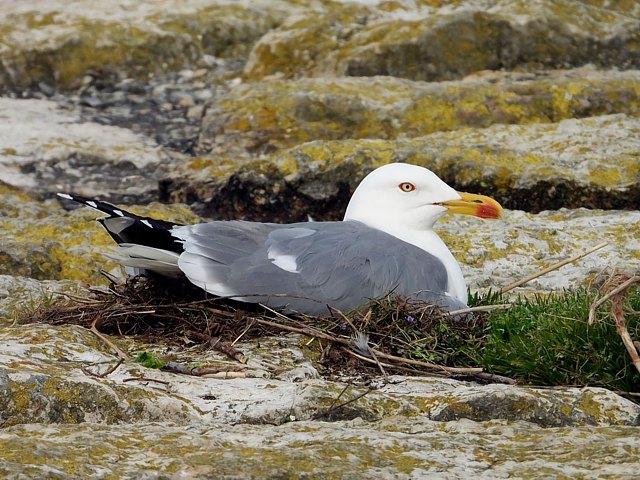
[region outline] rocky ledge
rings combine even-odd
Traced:
[[[191,365],[211,365],[244,372],[241,379],[193,377],[147,368],[131,360],[100,378],[116,362],[108,345],[80,326],[20,325],[14,319],[28,307],[49,302],[56,292],[86,296],[86,286],[106,284],[100,270],[118,274],[118,267],[100,255],[111,242],[88,209],[66,211],[52,196],[60,189],[119,203],[137,212],[179,222],[197,222],[203,217],[282,221],[339,219],[357,182],[374,167],[397,160],[427,166],[457,189],[493,195],[508,208],[504,221],[491,223],[470,219],[446,219],[437,227],[462,266],[472,292],[498,288],[605,240],[608,247],[517,289],[515,295],[546,294],[593,284],[601,271],[612,268],[633,275],[640,270],[639,204],[640,8],[637,3],[576,0],[328,1],[324,2],[193,0],[179,2],[123,0],[101,4],[89,1],[0,0],[0,231],[0,474],[6,478],[39,477],[248,478],[285,476],[358,478],[483,477],[629,477],[637,472],[639,405],[603,388],[481,385],[462,379],[390,376],[365,383],[323,375],[303,338],[293,335],[247,340],[238,345],[250,361],[241,366],[199,345],[177,349],[137,337],[113,336],[108,338],[130,353],[151,352]]]

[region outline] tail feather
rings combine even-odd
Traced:
[[[143,273],[146,271],[151,271],[169,277],[175,278],[184,276],[178,265],[179,254],[165,250],[137,245],[122,244],[122,245],[112,247],[111,252],[104,252],[104,256],[134,270],[134,274]]]
[[[141,216],[134,214],[109,203],[71,194],[58,193],[59,197],[85,205],[100,211],[109,216],[97,219],[120,247],[114,247],[115,253],[104,255],[110,258],[116,260],[128,267],[153,271],[162,275],[175,277],[180,275],[180,271],[177,265],[177,259],[183,251],[183,241],[172,234],[172,228],[181,224]]]

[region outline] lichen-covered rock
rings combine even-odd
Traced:
[[[98,3],[88,0],[29,2],[2,2],[0,17],[0,31],[3,41],[0,51],[0,90],[20,91],[24,89],[36,89],[48,94],[55,89],[75,88],[96,78],[103,86],[128,77],[143,79],[169,71],[175,71],[188,66],[201,65],[211,68],[220,67],[223,62],[222,70],[239,71],[254,42],[293,11],[294,5],[288,2],[261,1],[239,2],[220,0],[188,0],[177,3],[167,0],[148,2],[121,0],[105,3]]]
[[[275,427],[268,425],[204,425],[197,423],[185,427],[167,423],[142,423],[131,425],[104,425],[89,423],[78,425],[15,425],[0,430],[0,474],[8,478],[52,476],[86,478],[158,478],[184,477],[191,478],[328,478],[363,479],[467,478],[471,475],[481,478],[568,478],[609,476],[613,478],[632,478],[636,475],[640,450],[636,437],[637,427],[613,427],[543,428],[524,422],[474,422],[466,420],[444,423],[431,421],[423,417],[394,417],[371,423],[359,419],[335,422],[293,422]]]
[[[517,290],[518,293],[540,292],[545,293],[559,292],[566,289],[592,285],[597,276],[605,271],[617,270],[632,274],[640,273],[640,231],[628,226],[640,223],[640,211],[609,211],[580,209],[572,210],[562,209],[532,214],[520,211],[508,211],[502,220],[495,222],[482,221],[474,218],[448,217],[437,224],[436,229],[461,264],[471,290],[485,288],[498,289],[603,242],[608,242],[608,246],[579,260],[534,280]]]
[[[201,153],[211,152],[216,156],[244,156],[273,151],[313,140],[359,139],[364,138],[387,139],[416,137],[438,131],[447,131],[464,127],[481,128],[496,124],[522,124],[555,122],[569,118],[578,118],[615,113],[637,115],[640,111],[640,71],[599,71],[586,67],[580,69],[529,74],[497,73],[463,81],[434,83],[416,82],[390,77],[358,78],[318,78],[242,84],[217,97],[207,110],[200,133],[199,148]]]
[[[102,379],[93,375],[107,370],[115,361],[109,354],[109,347],[87,330],[75,326],[18,325],[3,327],[0,333],[1,352],[0,387],[0,425],[14,425],[24,423],[111,423],[150,421],[171,421],[177,424],[235,422],[257,424],[282,424],[290,421],[323,418],[329,420],[360,418],[375,421],[392,416],[425,416],[433,420],[448,421],[466,418],[481,421],[494,419],[523,420],[544,426],[595,425],[640,425],[640,406],[602,389],[570,389],[559,392],[531,388],[523,389],[498,385],[480,386],[472,383],[434,378],[393,378],[382,380],[382,386],[369,392],[364,388],[321,379],[299,346],[299,336],[267,338],[235,344],[248,358],[247,366],[226,360],[218,354],[201,350],[196,361],[201,365],[216,365],[223,370],[245,371],[246,377],[227,380],[175,374],[159,370],[150,370],[130,360]],[[132,353],[155,348],[130,338],[124,341],[113,339]],[[171,351],[174,361],[190,362],[194,352]],[[346,405],[335,408],[338,397]],[[298,375],[303,366],[307,373]]]
[[[62,280],[58,281],[52,280],[40,281],[32,278],[13,275],[6,275],[0,274],[0,328],[5,325],[11,325],[22,312],[37,305],[43,306],[47,304],[50,299],[54,298],[61,292],[65,292],[78,293],[78,282],[70,280]]]
[[[418,3],[385,2],[364,5],[356,2],[330,3],[326,8],[291,17],[276,29],[266,34],[255,46],[245,68],[245,77],[254,80],[275,75],[287,77],[322,76],[362,76],[385,75],[427,81],[455,79],[480,70],[562,68],[592,63],[602,66],[636,67],[640,65],[640,53],[637,47],[640,30],[637,6],[622,3],[604,6],[600,1],[548,0],[533,2],[471,0],[462,2],[434,2]]]

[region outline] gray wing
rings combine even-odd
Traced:
[[[173,234],[184,240],[185,251],[179,259],[179,267],[193,283],[216,295],[233,296],[244,301],[265,303],[273,307],[284,308],[310,314],[328,313],[327,304],[347,312],[371,299],[381,297],[391,292],[431,302],[450,310],[463,307],[462,303],[444,293],[447,288],[447,274],[444,265],[433,255],[383,232],[368,227],[358,222],[317,222],[283,225],[234,221],[230,222],[217,222],[174,228]]]

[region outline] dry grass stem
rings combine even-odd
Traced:
[[[82,371],[87,375],[99,378],[104,378],[106,377],[115,371],[124,361],[121,357],[117,363],[112,366],[106,370],[107,371],[101,373],[97,373],[93,372],[86,367],[82,367]]]
[[[640,373],[640,356],[637,348],[628,331],[626,319],[624,313],[624,294],[629,287],[635,283],[640,283],[640,276],[634,276],[627,278],[622,275],[614,275],[605,286],[605,288],[615,284],[624,278],[624,281],[610,290],[600,299],[592,304],[590,308],[588,324],[594,323],[596,310],[606,301],[611,301],[611,310],[615,320],[616,330],[622,341],[637,371]]]
[[[90,330],[93,334],[109,346],[117,355],[121,360],[126,361],[130,360],[131,357],[98,331],[96,327],[97,321],[98,323],[99,318],[96,318],[91,325]]]
[[[596,311],[600,306],[613,297],[626,290],[630,286],[634,283],[640,282],[640,276],[634,276],[629,278],[625,281],[607,293],[601,298],[597,301],[592,304],[589,311],[588,324],[592,325],[595,320],[595,315]]]
[[[455,316],[463,314],[472,313],[485,312],[489,312],[506,309],[510,308],[512,305],[508,303],[504,304],[488,305],[481,306],[471,307],[452,311],[447,314],[450,316]]]
[[[500,289],[498,293],[505,293],[525,284],[532,280],[533,280],[550,272],[558,269],[566,265],[584,257],[608,245],[608,242],[603,242],[586,250],[554,264],[536,273],[526,277],[507,286]]]

